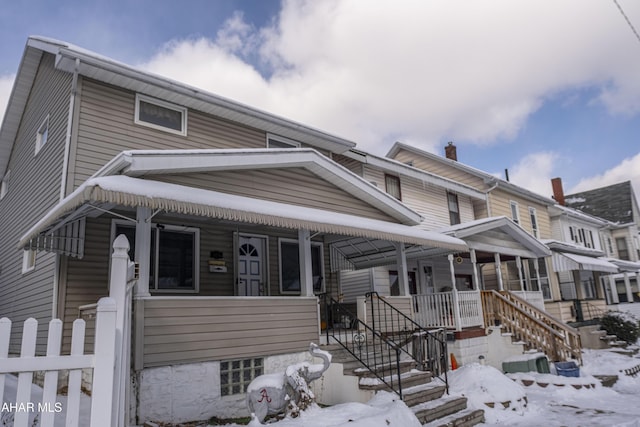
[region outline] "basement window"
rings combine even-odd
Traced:
[[[182,107],[138,94],[136,96],[135,114],[134,123],[176,134],[186,136],[187,134],[187,109]]]
[[[222,361],[220,364],[220,380],[221,396],[235,395],[245,393],[251,381],[264,373],[264,363],[263,358],[248,359],[228,361]]]

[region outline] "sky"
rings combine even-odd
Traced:
[[[359,149],[384,156],[397,140],[443,156],[448,141],[456,143],[459,161],[503,178],[507,169],[510,181],[545,196],[552,196],[550,178],[561,177],[567,194],[630,180],[640,197],[640,2],[634,0],[378,0],[294,0],[190,0],[179,3],[167,0],[57,0],[28,0],[4,4],[0,10],[0,36],[3,42],[0,58],[0,115],[4,110],[28,35],[40,35],[62,40],[124,62],[356,142]]]

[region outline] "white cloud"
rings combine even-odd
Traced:
[[[520,160],[517,164],[511,167],[509,171],[510,181],[511,182],[543,196],[547,197],[551,197],[552,192],[550,182],[554,176],[554,170],[560,155],[553,152],[539,152],[527,155]]]
[[[601,103],[613,114],[635,114],[640,112],[640,85],[637,78],[640,62],[637,43],[618,10],[612,4],[598,0],[542,1],[479,0],[474,2],[417,0],[364,2],[354,0],[284,1],[280,15],[269,27],[256,29],[246,24],[240,14],[233,15],[219,32],[216,40],[190,39],[173,41],[142,67],[231,98],[355,140],[361,148],[382,154],[390,145],[389,137],[417,143],[426,150],[445,140],[469,140],[488,145],[498,137],[515,138],[530,114],[537,110],[546,97],[571,88],[598,86],[602,90],[593,102]],[[630,3],[624,5],[628,15],[640,17],[640,3]]]
[[[569,194],[594,189],[626,181],[631,181],[638,201],[640,202],[640,152],[632,157],[624,159],[621,163],[601,174],[583,179],[566,194]]]
[[[10,75],[6,76],[0,76],[0,124],[2,122],[9,98],[13,85],[15,79],[15,75]]]

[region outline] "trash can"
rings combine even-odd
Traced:
[[[579,368],[575,362],[571,361],[567,362],[556,362],[555,365],[558,376],[571,377],[579,377],[580,373]]]
[[[522,355],[511,357],[502,362],[502,369],[504,373],[530,372],[545,373],[550,373],[547,357],[542,353],[534,353],[527,355]]]

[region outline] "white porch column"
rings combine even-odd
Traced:
[[[617,291],[617,287],[614,275],[609,275],[608,278],[612,301],[614,303],[620,303]]]
[[[458,292],[456,285],[454,263],[454,258],[453,254],[449,254],[448,258],[450,266],[452,285],[452,300],[454,320],[455,330],[459,331],[462,329],[459,303]]]
[[[135,297],[150,296],[149,288],[150,267],[151,242],[151,222],[152,212],[150,208],[142,207],[138,207],[136,215],[135,248],[134,258],[139,267],[139,277],[135,286]]]
[[[496,272],[499,290],[502,291],[504,290],[504,286],[503,282],[501,266],[500,254],[499,253],[495,253],[494,255],[495,265]]]
[[[522,260],[520,256],[516,256],[516,265],[518,270],[518,274],[519,282],[521,289],[521,291],[525,292],[524,283],[524,282],[522,274]]]
[[[474,290],[479,291],[480,289],[480,283],[477,266],[477,259],[475,249],[470,249],[470,256],[472,265],[473,273],[474,286]]]
[[[629,276],[628,272],[624,272],[624,282],[626,290],[627,297],[627,301],[629,302],[633,302],[633,294],[631,288]]]
[[[313,296],[314,294],[313,288],[312,265],[311,242],[310,231],[305,229],[300,229],[298,232],[298,237],[299,255],[301,296]]]
[[[397,266],[398,274],[399,296],[409,296],[410,292],[408,280],[408,272],[406,260],[406,249],[404,243],[400,242],[401,243],[395,243],[396,250]]]

